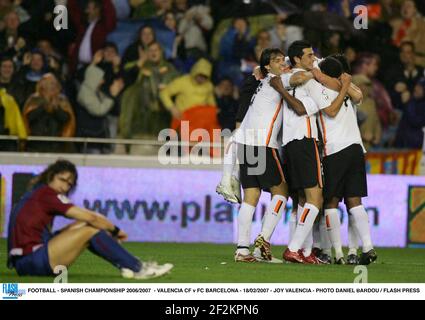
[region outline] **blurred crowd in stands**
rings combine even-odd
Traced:
[[[238,92],[245,76],[252,73],[264,48],[278,47],[284,50],[295,40],[305,39],[311,42],[318,57],[344,52],[351,65],[354,82],[363,89],[364,99],[358,110],[358,118],[363,138],[368,150],[399,148],[421,149],[425,122],[425,1],[421,0],[291,0],[194,0],[0,0],[0,135],[15,135],[21,138],[20,142],[0,140],[0,150],[22,150],[40,152],[81,152],[78,144],[25,141],[28,136],[116,138],[156,140],[160,131],[167,128],[178,129],[181,120],[189,120],[192,128],[220,128],[234,130],[238,101]],[[157,151],[142,144],[120,150],[109,145],[93,144],[88,151],[94,153],[112,153],[151,154]],[[57,31],[53,26],[55,5],[66,5],[68,12],[68,29]],[[357,30],[352,25],[357,16],[353,9],[359,4],[367,7],[368,29]]]

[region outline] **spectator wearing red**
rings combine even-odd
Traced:
[[[418,56],[418,64],[425,67],[425,19],[422,17],[417,9],[415,1],[411,0],[404,0],[401,7],[401,18],[390,22],[393,29],[393,35],[392,39],[394,45],[399,46],[405,41],[412,41],[415,45]]]
[[[67,7],[68,7],[69,15],[76,30],[77,35],[76,40],[70,47],[70,71],[75,71],[79,64],[87,64],[91,63],[94,53],[103,48],[108,34],[114,30],[116,26],[116,15],[114,7],[110,0],[89,0],[84,12],[86,16],[85,18],[82,11],[79,7],[76,0],[68,0]]]

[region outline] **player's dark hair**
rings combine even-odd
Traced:
[[[261,54],[260,61],[260,69],[264,77],[265,76],[268,74],[268,69],[267,71],[266,66],[270,64],[271,59],[279,55],[285,56],[282,50],[278,48],[265,48]]]
[[[294,58],[297,57],[301,59],[304,54],[303,50],[307,48],[311,48],[313,46],[308,41],[302,40],[298,40],[300,41],[295,41],[289,46],[288,51],[288,55],[292,66],[296,66],[296,63]]]
[[[339,54],[334,54],[329,56],[339,61],[341,64],[343,68],[343,72],[346,73],[351,74],[351,67],[345,55],[338,53]]]
[[[321,71],[325,74],[333,78],[339,78],[343,72],[343,67],[341,63],[336,59],[332,57],[327,57],[327,58],[320,62],[319,66]]]
[[[40,174],[34,178],[30,182],[30,189],[31,189],[41,184],[49,184],[53,179],[56,174],[68,172],[74,176],[74,183],[68,193],[70,193],[75,190],[76,186],[77,186],[78,174],[76,167],[73,163],[67,160],[63,159],[58,159],[55,163],[51,164]]]

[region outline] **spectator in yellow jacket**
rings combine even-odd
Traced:
[[[0,135],[7,135],[18,136],[22,140],[27,139],[27,134],[21,113],[19,108],[15,100],[12,96],[8,94],[3,87],[0,91]],[[9,141],[0,141],[0,149],[2,151],[15,149],[14,144]]]
[[[179,77],[174,80],[165,87],[160,93],[160,97],[164,105],[172,114],[175,119],[181,119],[183,112],[195,106],[216,106],[216,101],[214,95],[214,87],[211,81],[212,67],[211,63],[207,60],[202,58],[192,67],[190,74]]]

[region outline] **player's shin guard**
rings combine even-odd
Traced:
[[[353,215],[355,223],[355,225],[357,228],[358,233],[362,242],[362,250],[364,253],[369,251],[373,248],[370,231],[368,215],[363,205],[360,205],[349,210],[352,215]]]
[[[243,202],[240,209],[238,216],[238,248],[238,252],[245,255],[249,254],[249,250],[251,234],[251,228],[253,216],[255,212],[255,207]]]
[[[132,255],[125,249],[112,237],[105,231],[101,230],[90,239],[88,249],[93,253],[108,261],[116,267],[120,269],[124,268],[129,269],[135,272],[140,271],[142,264],[137,258]]]
[[[338,209],[326,209],[325,211],[325,215],[327,230],[330,239],[333,247],[334,247],[335,251],[335,258],[338,260],[344,256],[342,250],[341,236],[340,231],[341,227],[339,213]]]
[[[263,222],[262,227],[261,234],[266,241],[270,241],[271,236],[275,228],[280,220],[282,216],[282,212],[284,211],[286,206],[287,200],[284,196],[279,195],[275,195],[272,199],[270,204],[267,209],[265,216],[263,218]]]
[[[315,220],[319,212],[319,209],[310,203],[306,203],[303,209],[303,212],[299,219],[296,231],[294,237],[290,243],[288,247],[291,252],[297,252],[302,246],[309,233],[312,229]]]

